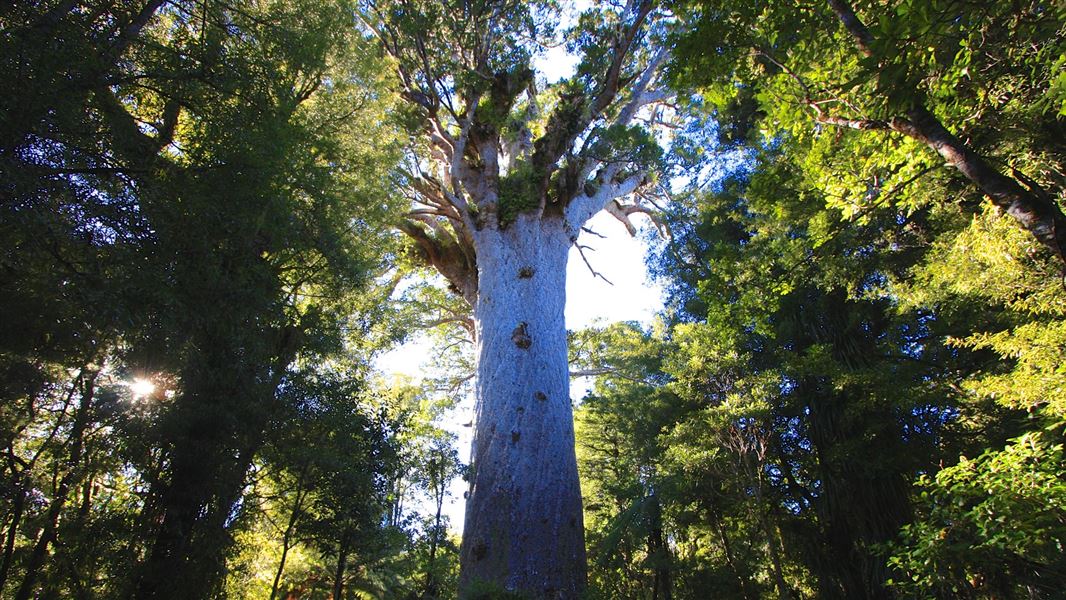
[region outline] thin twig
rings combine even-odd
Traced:
[[[584,253],[584,249],[595,250],[591,247],[579,244],[575,244],[575,246],[578,250],[579,254],[594,277],[598,277],[610,285],[614,285],[613,283],[600,273],[595,270],[591,265]]]

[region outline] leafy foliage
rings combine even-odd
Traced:
[[[962,457],[957,465],[942,470],[932,478],[925,476],[919,481],[923,511],[915,522],[906,526],[890,560],[901,572],[901,579],[892,584],[900,592],[913,597],[948,596],[972,598],[1023,597],[1035,590],[1042,594],[1056,595],[1063,587],[1063,547],[1066,542],[1066,488],[1063,483],[1066,473],[1061,444],[1050,445],[1044,435],[1031,433],[1014,440],[1002,451],[989,450],[973,461]]]
[[[301,544],[303,572],[327,555],[303,536],[305,528],[351,536],[356,527],[368,544],[391,533],[380,520],[393,431],[352,399],[364,395],[371,354],[398,335],[385,324],[389,291],[375,286],[396,246],[384,224],[397,209],[375,174],[393,164],[397,155],[386,71],[354,27],[348,2],[297,1],[232,4],[175,2],[22,4],[3,10],[1,69],[18,93],[5,96],[2,106],[3,290],[0,359],[3,381],[3,547],[0,581],[5,596],[209,596],[223,587],[251,594],[270,590],[270,576],[257,580],[238,550],[269,534],[264,518],[313,509],[297,532],[285,532],[286,551]],[[315,468],[290,480],[281,475],[258,488],[257,479],[282,463],[284,445],[314,449]],[[349,364],[345,370],[310,370],[316,364]],[[294,433],[317,431],[313,447]],[[257,494],[272,487],[280,496],[267,500]]]

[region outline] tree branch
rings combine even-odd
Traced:
[[[890,129],[921,142],[939,154],[984,193],[994,204],[1012,217],[1042,244],[1053,252],[1066,267],[1066,217],[1057,204],[1043,189],[1033,185],[1027,190],[1015,179],[1003,174],[956,136],[951,133],[922,102],[916,101],[906,112],[906,118],[895,117],[887,123]],[[861,53],[868,57],[873,55],[874,37],[846,0],[829,0],[829,5],[852,37]],[[843,119],[845,126],[859,125],[858,129],[883,129],[882,122],[853,122]],[[820,120],[830,119],[820,115]]]
[[[584,224],[595,214],[606,207],[612,201],[632,194],[647,181],[647,174],[641,171],[619,180],[614,180],[622,166],[616,164],[607,166],[601,176],[597,178],[601,182],[598,188],[591,194],[586,190],[572,200],[566,208],[565,214],[568,226],[572,233],[572,239],[576,240],[577,233]]]
[[[650,104],[670,98],[674,94],[664,88],[651,90],[649,86],[661,67],[669,57],[670,53],[668,47],[663,47],[656,53],[634,85],[630,101],[623,107],[615,121],[615,125],[627,125],[632,121],[639,109]]]
[[[577,138],[614,100],[620,88],[622,70],[634,42],[654,4],[652,0],[644,0],[632,7],[633,19],[612,42],[611,61],[604,75],[603,82],[590,103],[584,95],[573,94],[562,97],[557,107],[549,118],[545,134],[535,142],[532,163],[535,170],[543,173],[543,184],[547,183],[553,167],[572,146]]]
[[[130,164],[142,165],[159,159],[159,150],[172,141],[180,106],[176,101],[169,101],[164,109],[164,122],[159,129],[159,136],[153,137],[142,132],[137,120],[127,109],[111,89],[102,86],[94,90],[93,97],[98,108],[116,141],[116,148]]]
[[[842,23],[847,31],[851,35],[860,51],[865,56],[869,57],[873,55],[872,47],[874,42],[874,38],[867,27],[858,17],[850,5],[844,0],[828,0],[831,8]]]
[[[610,285],[615,285],[600,273],[593,268],[584,253],[585,248],[592,250],[591,247],[579,244],[575,244],[579,254],[594,278],[598,277]]]
[[[908,111],[908,119],[894,118],[891,122],[892,129],[919,141],[934,150],[980,189],[994,204],[1012,217],[1041,243],[1048,248],[1066,265],[1066,217],[1057,204],[1047,193],[1033,182],[1031,191],[1024,188],[1016,180],[1001,173],[944,127],[936,117],[921,105]]]
[[[664,225],[655,212],[639,204],[623,204],[616,199],[607,203],[604,210],[623,224],[631,236],[635,237],[637,233],[636,228],[629,215],[638,214],[643,214],[655,225],[661,236],[665,238]]]
[[[871,119],[855,119],[829,115],[823,113],[816,103],[808,102],[808,104],[817,110],[816,121],[820,123],[841,127],[859,130],[886,130],[893,129],[890,123],[884,121]]]
[[[403,220],[397,227],[416,242],[426,263],[433,267],[447,279],[455,291],[463,297],[472,306],[476,303],[477,277],[476,265],[470,263],[469,256],[461,247],[462,243],[443,232],[438,230],[438,236],[432,236],[417,221]]]
[[[121,31],[109,48],[108,51],[113,59],[121,56],[166,0],[149,0],[145,5]]]

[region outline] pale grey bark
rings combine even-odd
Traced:
[[[476,423],[463,542],[461,589],[477,588],[478,583],[521,591],[539,598],[578,598],[585,583],[585,557],[581,500],[574,446],[574,433],[569,388],[566,332],[564,318],[566,261],[571,240],[562,219],[522,215],[507,228],[478,232],[478,296],[475,313],[478,366]]]

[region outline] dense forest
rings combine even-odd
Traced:
[[[0,273],[0,598],[477,599],[1050,599],[1066,597],[1066,4],[1051,0],[595,0],[40,0],[0,3]],[[656,320],[565,330],[566,265],[593,215],[605,212],[649,245],[648,268],[667,296]],[[375,360],[422,331],[440,343],[421,380],[382,375]],[[469,455],[449,426],[456,405],[469,397],[477,406]],[[442,509],[455,479],[466,480],[466,517],[460,533]],[[574,61],[567,72],[546,74],[548,53]],[[577,376],[592,382],[583,398],[570,392]]]

